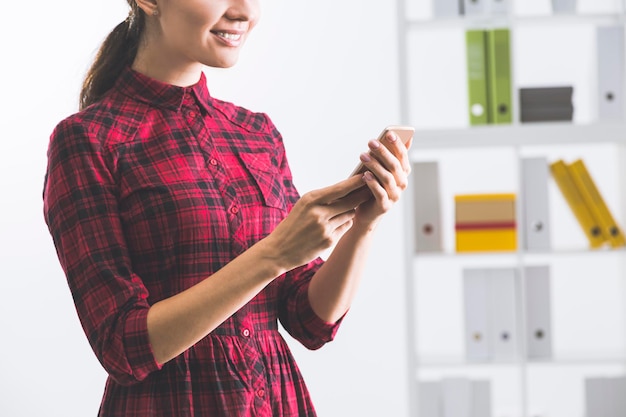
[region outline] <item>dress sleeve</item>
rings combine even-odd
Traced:
[[[313,276],[324,262],[319,258],[310,263],[290,271],[279,278],[279,320],[287,332],[307,348],[312,350],[321,348],[324,344],[333,340],[343,318],[334,323],[329,323],[323,320],[313,311],[309,301],[308,292],[309,284]],[[281,135],[268,117],[267,121],[271,135],[275,138],[277,158],[285,192],[289,211],[300,197],[299,193],[294,185]]]
[[[117,188],[112,174],[105,160],[102,145],[82,124],[68,119],[59,124],[52,135],[48,151],[48,165],[44,185],[44,216],[55,245],[58,257],[67,279],[81,324],[96,356],[109,375],[120,384],[129,385],[143,380],[151,373],[161,367],[154,358],[147,331],[148,293],[141,279],[133,273],[117,208]]]

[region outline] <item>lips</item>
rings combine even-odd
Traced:
[[[215,35],[228,41],[237,41],[241,40],[242,35],[241,33],[237,33],[218,31],[212,31]]]
[[[231,47],[239,47],[243,42],[245,31],[239,30],[212,30],[211,32],[224,46]]]

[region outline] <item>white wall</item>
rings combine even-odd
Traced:
[[[41,194],[49,135],[58,121],[75,111],[81,78],[101,40],[127,14],[124,0],[61,0],[50,2],[35,0],[27,2],[13,1],[3,3],[0,30],[0,50],[2,54],[0,98],[0,317],[0,416],[82,417],[96,415],[105,377],[82,332],[50,238],[43,221]],[[398,122],[395,5],[391,0],[316,0],[261,0],[265,13],[236,68],[228,70],[208,70],[209,88],[214,95],[259,111],[268,112],[283,134],[297,185],[304,192],[340,180],[349,173],[368,139],[377,134],[383,125]],[[401,207],[396,207],[382,223],[360,294],[335,341],[319,351],[308,352],[294,345],[295,353],[310,388],[320,416],[401,416],[407,413],[403,271],[401,236]]]

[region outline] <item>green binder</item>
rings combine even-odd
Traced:
[[[488,58],[489,66],[488,70],[489,78],[489,87],[488,87],[490,107],[490,115],[489,119],[491,123],[500,124],[512,123],[512,96],[511,73],[510,42],[510,29],[491,29],[486,32],[488,48]]]
[[[489,67],[487,54],[488,50],[487,38],[485,30],[468,30],[466,33],[466,51],[467,69],[469,108],[469,115],[470,125],[482,125],[490,123],[489,89],[488,76]]]

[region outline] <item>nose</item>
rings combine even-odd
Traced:
[[[260,4],[259,0],[232,0],[231,5],[228,9],[225,15],[229,20],[246,21],[254,23],[258,20],[260,13]]]

